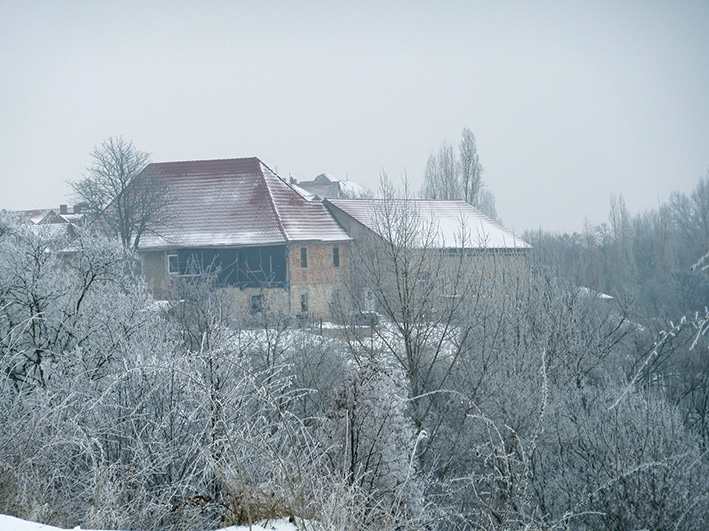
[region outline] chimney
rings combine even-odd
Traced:
[[[66,204],[61,204],[60,207],[60,214],[64,215],[68,213],[68,209]]]
[[[74,214],[78,214],[81,213],[82,208],[82,204],[78,204],[73,206],[73,212]]]

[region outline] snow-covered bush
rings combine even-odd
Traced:
[[[707,501],[709,493],[705,479],[709,473],[709,464],[702,452],[698,436],[685,427],[679,410],[657,391],[632,390],[614,407],[610,407],[624,391],[622,386],[611,384],[602,388],[588,387],[575,394],[565,393],[555,399],[550,407],[546,429],[535,460],[536,473],[533,482],[540,504],[546,513],[557,517],[570,516],[569,523],[576,529],[702,529],[707,527]]]
[[[375,359],[365,359],[357,369],[352,370],[329,415],[324,430],[332,470],[351,483],[360,487],[369,498],[374,508],[371,526],[376,527],[377,518],[383,513],[386,517],[416,520],[421,518],[423,510],[423,499],[421,486],[417,471],[416,445],[420,440],[407,413],[407,382],[402,372]]]

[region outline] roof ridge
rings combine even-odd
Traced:
[[[173,161],[162,161],[152,162],[148,164],[149,165],[185,164],[194,163],[208,163],[230,162],[239,161],[256,160],[258,163],[263,164],[259,158],[255,156],[248,157],[232,157],[228,158],[206,159],[196,159]]]
[[[463,203],[475,207],[463,199],[439,199],[417,198],[411,197],[407,198],[403,197],[386,198],[378,197],[370,198],[364,197],[366,198],[330,198],[331,200],[336,201],[361,202],[370,201],[394,201],[417,202],[426,202],[441,203],[445,202],[452,203]]]
[[[273,198],[271,188],[269,185],[269,181],[266,177],[265,169],[271,174],[280,179],[277,175],[270,170],[263,162],[257,159],[261,170],[261,177],[266,187],[268,199],[274,213],[277,225],[286,242],[291,241],[286,231],[279,211]]]

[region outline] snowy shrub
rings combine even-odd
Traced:
[[[376,499],[376,510],[413,519],[420,517],[423,509],[422,491],[416,471],[416,448],[418,437],[406,413],[406,382],[401,371],[372,359],[365,359],[357,369],[352,371],[333,407],[325,427],[326,442],[330,445],[329,456],[332,469],[352,484],[360,486],[373,503]]]
[[[709,473],[709,464],[701,452],[698,437],[686,429],[679,411],[662,396],[654,392],[632,391],[615,407],[610,407],[624,389],[610,384],[607,388],[587,388],[578,393],[560,395],[551,408],[547,430],[536,459],[537,476],[534,481],[540,502],[548,513],[560,517],[567,513],[574,516],[570,521],[574,529],[698,529],[707,527],[708,491],[705,479]]]

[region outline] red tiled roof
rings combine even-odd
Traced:
[[[165,248],[262,245],[302,241],[345,241],[351,239],[322,203],[308,202],[257,158],[158,163],[150,164],[144,171],[166,186],[170,194],[168,221],[154,230],[158,235],[146,234],[141,239],[140,249],[161,249]]]

